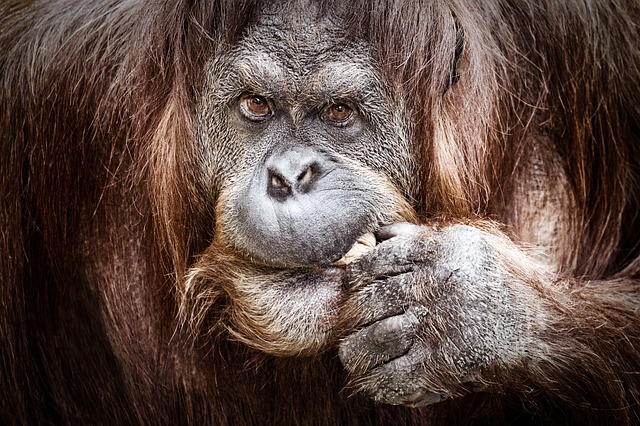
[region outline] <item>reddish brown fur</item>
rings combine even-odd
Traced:
[[[375,405],[366,398],[341,392],[347,380],[333,350],[314,357],[269,357],[229,338],[223,324],[215,325],[217,309],[226,310],[224,300],[208,314],[214,323],[205,345],[178,326],[180,292],[186,273],[213,238],[213,218],[193,177],[192,107],[206,59],[238,38],[254,7],[251,1],[83,2],[62,0],[37,2],[6,2],[0,6],[0,254],[0,359],[0,422],[7,424],[79,423],[98,424],[251,424],[263,422],[270,424],[341,424],[437,421],[466,423],[477,417],[498,421],[516,416],[533,420],[633,423],[638,421],[639,373],[640,186],[640,63],[639,6],[632,1],[591,5],[575,1],[439,2],[419,7],[410,2],[359,2],[349,7],[353,31],[369,36],[387,78],[404,86],[414,113],[416,155],[420,156],[422,192],[415,208],[424,220],[435,221],[493,219],[517,242],[555,246],[546,259],[559,284],[546,302],[555,314],[546,340],[555,356],[546,363],[512,372],[503,394],[474,394],[420,410]],[[559,224],[544,241],[536,241],[543,208],[559,207]],[[217,270],[225,281],[229,263]],[[572,347],[565,347],[567,335],[576,336]]]

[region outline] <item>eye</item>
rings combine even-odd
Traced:
[[[324,111],[323,116],[324,120],[330,124],[337,126],[344,126],[350,123],[354,115],[354,111],[352,107],[344,103],[336,103],[328,106]]]
[[[271,102],[266,98],[260,95],[250,94],[250,95],[241,96],[239,104],[241,113],[249,120],[258,122],[263,121],[269,118],[273,115],[273,110],[271,106]]]

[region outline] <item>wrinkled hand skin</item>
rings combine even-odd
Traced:
[[[370,395],[376,402],[414,406],[432,404],[473,389],[482,389],[489,379],[481,375],[490,368],[493,373],[522,361],[535,343],[533,331],[540,320],[539,297],[529,286],[509,273],[490,233],[467,225],[453,225],[437,230],[430,227],[400,223],[381,228],[378,237],[384,241],[347,268],[346,281],[350,293],[342,313],[345,322],[352,322],[355,331],[342,340],[339,349],[340,360],[351,375],[351,386]]]

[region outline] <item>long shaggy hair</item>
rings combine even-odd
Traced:
[[[180,1],[53,0],[32,2],[8,1],[0,5],[0,341],[3,348],[0,365],[0,418],[3,423],[147,423],[252,423],[263,420],[275,423],[373,423],[424,419],[463,422],[484,414],[511,416],[510,398],[475,395],[422,410],[375,406],[364,398],[342,394],[344,375],[332,352],[311,358],[272,358],[229,339],[222,326],[213,329],[208,349],[200,347],[178,323],[178,306],[190,268],[213,238],[214,213],[206,208],[205,193],[196,182],[193,110],[206,60],[231,48],[254,18],[260,2],[246,0]],[[593,280],[574,292],[597,295],[602,310],[633,312],[637,299],[623,298],[640,280],[640,48],[640,7],[635,2],[525,1],[451,1],[419,2],[358,0],[349,6],[346,21],[352,37],[368,40],[385,78],[402,89],[412,112],[414,146],[420,169],[421,196],[413,206],[424,221],[490,217],[516,230],[542,197],[561,198],[563,226],[556,230],[557,275]],[[585,348],[565,348],[568,364],[584,361],[588,372],[603,371],[583,379],[584,406],[615,407],[617,411],[597,411],[589,421],[612,415],[621,423],[637,421],[638,382],[629,376],[640,370],[639,327],[622,314],[602,326],[625,330],[626,339],[609,362],[593,349],[587,330],[583,329]],[[524,374],[512,381],[532,398],[513,410],[544,408],[549,415],[572,420],[570,410],[562,408],[569,384],[550,374],[562,368],[550,368],[537,376],[549,376],[539,399]],[[571,328],[572,317],[564,314],[558,327]],[[336,7],[331,0],[321,4],[327,13]],[[540,168],[540,175],[531,174],[530,161]]]

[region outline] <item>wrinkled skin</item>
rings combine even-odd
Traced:
[[[401,0],[236,0],[142,1],[8,0],[0,5],[0,424],[334,425],[543,424],[637,424],[640,417],[640,173],[640,56],[638,1],[476,0],[405,1]],[[355,242],[373,235],[359,257],[352,255]]]
[[[408,120],[400,97],[388,96],[393,88],[385,87],[365,43],[340,41],[340,32],[330,20],[316,21],[313,10],[296,10],[290,21],[268,11],[236,49],[210,65],[202,103],[198,112],[203,168],[210,177],[202,183],[218,196],[216,240],[190,274],[188,301],[207,299],[189,295],[209,291],[215,277],[206,277],[207,271],[224,262],[217,253],[228,250],[238,263],[226,288],[234,307],[225,323],[237,339],[266,352],[283,355],[318,352],[346,332],[340,346],[340,359],[351,374],[353,386],[370,394],[379,402],[417,406],[437,402],[456,394],[465,382],[481,388],[479,373],[489,366],[519,362],[524,355],[539,302],[531,289],[509,272],[497,245],[505,245],[507,251],[519,252],[503,240],[472,226],[453,225],[438,229],[399,222],[416,218],[404,199],[417,191]],[[341,272],[329,265],[346,253],[360,235],[375,230],[382,243]],[[345,106],[353,111],[346,122],[332,122],[333,108]],[[283,44],[288,30],[296,36]]]
[[[413,130],[412,115],[402,88],[387,83],[365,39],[345,37],[338,14],[319,19],[315,8],[276,6],[265,11],[234,48],[218,55],[208,64],[196,121],[202,187],[208,191],[216,220],[214,239],[189,272],[182,310],[190,323],[202,325],[209,309],[225,297],[230,306],[219,322],[237,339],[258,350],[277,356],[315,355],[337,345],[340,359],[349,374],[349,386],[383,403],[422,406],[495,385],[501,391],[517,369],[533,372],[551,357],[550,346],[564,347],[573,337],[555,332],[550,324],[565,321],[556,306],[568,302],[561,286],[553,287],[553,275],[567,254],[553,250],[565,242],[572,202],[566,173],[542,135],[531,132],[532,144],[518,165],[520,180],[536,179],[534,187],[515,185],[514,196],[526,201],[512,230],[533,238],[515,241],[534,244],[546,251],[544,260],[525,252],[488,219],[482,221],[463,215],[421,226],[415,210],[421,190]],[[343,271],[334,266],[362,234],[376,232],[379,244]],[[464,150],[444,145],[439,165],[443,174],[463,165]],[[442,163],[450,155],[460,162],[457,166]],[[462,143],[444,138],[441,144]],[[447,89],[444,81],[439,96]]]
[[[210,208],[216,212],[215,239],[204,255],[190,270],[183,311],[204,313],[217,299],[197,296],[219,286],[207,273],[230,261],[220,259],[224,252],[236,262],[224,284],[236,312],[226,323],[240,341],[278,356],[314,352],[330,344],[336,336],[343,273],[331,265],[345,254],[362,234],[377,230],[381,224],[416,219],[408,199],[417,191],[415,156],[409,141],[410,128],[401,98],[391,98],[392,87],[386,86],[364,40],[348,40],[337,22],[328,17],[318,18],[316,9],[296,6],[291,14],[281,13],[281,4],[267,10],[235,48],[208,64],[202,96],[196,110],[202,185],[213,196]],[[201,318],[187,318],[192,323],[201,323]]]
[[[360,325],[359,329],[345,338],[340,345],[340,359],[355,378],[356,387],[368,393],[378,402],[416,406],[438,402],[455,394],[463,384],[470,384],[476,389],[482,387],[478,373],[491,365],[506,365],[520,360],[526,353],[527,344],[531,343],[531,329],[535,322],[536,297],[526,285],[510,275],[496,248],[491,245],[492,238],[482,230],[467,225],[452,225],[439,230],[404,223],[383,227],[377,235],[385,241],[347,268],[347,279],[350,295],[345,308],[347,317]]]

